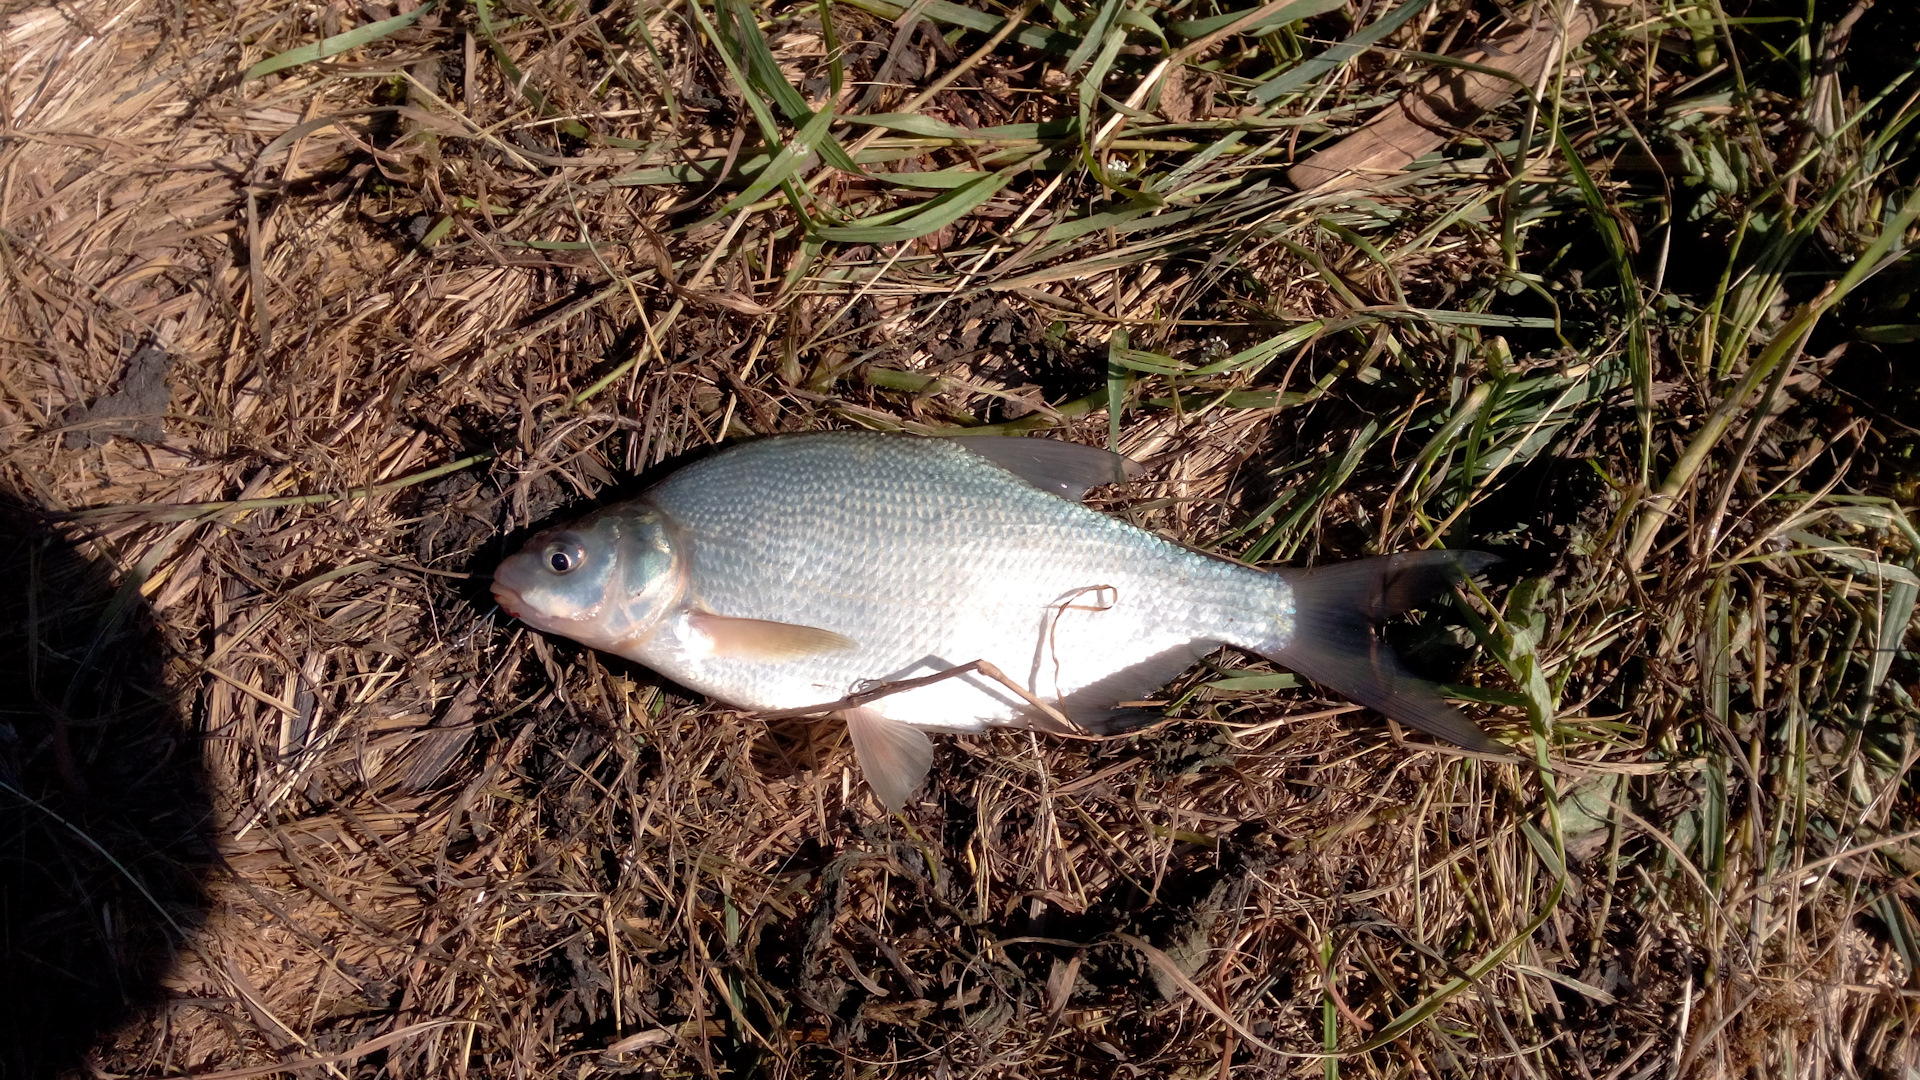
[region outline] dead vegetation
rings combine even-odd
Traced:
[[[0,1010],[13,1024],[0,1075],[339,1076],[1892,1076],[1914,1067],[1916,666],[1904,643],[1915,610],[1913,292],[1915,17],[1900,4],[1618,6],[1548,74],[1401,174],[1343,194],[1294,195],[1285,171],[1454,56],[1547,14],[1470,0],[1267,4],[640,1],[628,4],[77,0],[7,10],[0,162],[0,435],[8,499],[52,529],[11,528],[8,655],[22,658],[0,726]],[[767,432],[853,425],[924,432],[986,425],[1116,443],[1152,468],[1112,505],[1139,523],[1242,558],[1300,563],[1439,544],[1503,553],[1497,588],[1393,633],[1532,761],[1500,766],[1398,745],[1380,723],[1236,656],[1175,686],[1172,722],[1114,743],[1007,735],[942,742],[932,791],[894,820],[876,811],[834,726],[748,719],[496,614],[484,575],[530,526],[624,491],[705,445]]]

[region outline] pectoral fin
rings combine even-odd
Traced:
[[[689,627],[708,638],[715,654],[737,659],[766,662],[785,661],[852,649],[857,643],[843,635],[813,627],[764,620],[724,616],[707,613],[695,613],[689,617]]]
[[[899,811],[924,780],[932,764],[933,748],[929,737],[917,727],[889,718],[870,708],[858,707],[843,712],[861,769],[871,789],[889,811]]]

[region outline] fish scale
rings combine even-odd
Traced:
[[[738,707],[771,711],[833,705],[878,683],[930,676],[985,660],[1018,684],[1024,695],[974,670],[895,692],[843,710],[868,779],[887,806],[898,808],[925,775],[934,755],[922,730],[960,732],[1053,722],[1028,696],[1092,730],[1116,730],[1127,708],[1218,646],[1234,646],[1274,660],[1385,714],[1479,752],[1503,749],[1442,699],[1434,686],[1406,673],[1372,627],[1494,560],[1479,553],[1430,550],[1302,570],[1265,571],[1199,553],[1081,505],[1088,487],[1122,479],[1130,462],[1094,448],[1042,439],[933,439],[871,433],[821,433],[776,437],[733,446],[678,470],[643,495],[537,536],[495,571],[494,593],[507,610],[531,624],[645,664],[691,688]]]
[[[647,500],[678,525],[689,546],[689,600],[717,614],[755,619],[789,618],[804,610],[807,624],[850,637],[857,647],[818,658],[805,667],[714,655],[686,657],[679,678],[693,688],[752,708],[781,709],[837,701],[873,680],[898,681],[986,659],[1045,699],[1063,698],[1106,675],[1182,646],[1250,643],[1233,610],[1246,606],[1249,591],[1262,596],[1261,612],[1285,617],[1285,586],[1260,572],[1190,552],[1113,518],[1043,492],[953,443],[846,433],[762,442],[689,466],[657,486]],[[990,679],[968,676],[879,699],[872,707],[886,715],[940,730],[969,731],[1026,720],[1028,703]],[[1104,611],[1062,610],[1089,598]],[[642,652],[642,663],[668,659]]]

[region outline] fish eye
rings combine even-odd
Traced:
[[[549,569],[558,574],[567,574],[578,568],[585,560],[585,552],[577,542],[557,540],[547,545],[542,557]]]

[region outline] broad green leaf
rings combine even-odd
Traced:
[[[1166,35],[1157,22],[1142,11],[1131,9],[1122,9],[1115,18],[1115,25],[1134,29],[1152,36],[1164,47],[1168,41]]]

